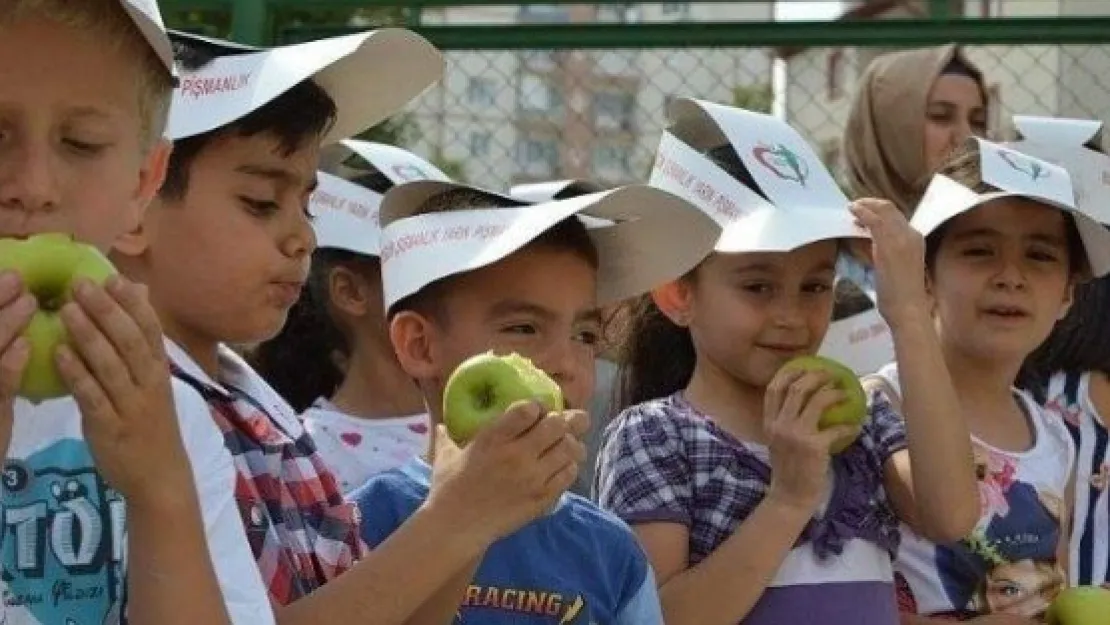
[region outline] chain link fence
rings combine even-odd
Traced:
[[[502,190],[520,182],[567,178],[590,178],[608,185],[646,179],[671,97],[688,96],[780,114],[804,134],[835,173],[840,169],[840,144],[858,78],[872,58],[892,49],[858,48],[808,48],[781,55],[766,49],[704,48],[700,49],[480,51],[449,51],[446,79],[409,108],[415,128],[406,147],[436,159],[468,182]],[[1012,139],[1012,114],[1029,114],[1110,120],[1110,44],[1090,45],[966,46],[969,57],[982,69],[987,79],[990,134],[995,139]]]
[[[405,147],[437,162],[448,174],[471,183],[503,190],[517,183],[566,178],[585,178],[612,185],[646,179],[671,97],[690,96],[779,114],[803,133],[837,174],[840,167],[840,141],[859,77],[871,59],[893,48],[859,47],[736,47],[492,49],[487,37],[482,45],[450,45],[445,78],[389,123],[366,135]],[[771,22],[774,3],[750,1],[709,6],[689,3],[456,7],[420,10],[368,2],[372,8],[334,10],[324,16],[320,9],[286,10],[269,18],[274,37],[280,44],[337,34],[336,28],[371,28],[385,24],[420,26],[496,24],[512,28],[513,24],[624,22],[706,22],[733,20]],[[1016,113],[1110,120],[1110,32],[1107,28],[1105,45],[1051,45],[1051,39],[1004,46],[966,45],[969,56],[985,73],[989,95],[989,125],[993,139],[1011,138],[1011,116]],[[171,24],[223,37],[232,24],[228,10],[187,10],[180,8],[168,11]],[[1105,22],[1110,9],[1096,1],[1093,18]],[[161,0],[163,4],[185,6],[194,0]],[[636,28],[635,24],[612,24],[616,28]]]

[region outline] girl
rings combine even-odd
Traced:
[[[256,368],[298,412],[345,494],[362,485],[370,476],[397,466],[427,450],[430,427],[422,399],[410,378],[401,370],[389,342],[383,307],[376,204],[387,189],[409,177],[447,178],[432,165],[410,153],[391,146],[347,140],[338,156],[333,149],[323,156],[324,162],[346,159],[329,169],[344,174],[353,184],[324,175],[314,200],[318,207],[341,204],[330,199],[345,196],[346,212],[318,214],[314,226],[318,240],[308,282],[280,335],[256,348],[253,358]],[[360,207],[353,216],[350,206]]]
[[[898,622],[891,558],[898,544],[898,516],[940,540],[956,539],[970,529],[976,506],[967,430],[957,417],[958,405],[928,318],[922,258],[922,241],[890,202],[866,200],[852,204],[852,214],[871,233],[881,312],[894,331],[896,350],[907,357],[908,419],[905,430],[886,402],[876,403],[850,446],[830,458],[830,445],[846,435],[843,427],[821,431],[816,424],[824,410],[846,398],[827,375],[782,367],[788,360],[816,352],[829,325],[835,264],[844,230],[822,232],[804,224],[845,209],[834,196],[818,211],[778,205],[742,216],[726,229],[716,251],[686,277],[656,291],[636,309],[624,359],[623,411],[607,429],[599,462],[599,502],[633,525],[657,573],[667,623],[708,625],[800,623],[890,625]],[[775,166],[775,173],[812,186],[817,159],[797,158],[798,148],[743,162],[753,148],[736,148],[733,144],[708,153],[718,170],[694,172],[699,177],[741,181],[728,195],[736,199],[754,192],[771,200],[770,187],[754,183],[753,168]],[[750,235],[764,220],[783,219],[796,244],[777,247]],[[913,481],[907,445],[913,450]]]
[[[1069,555],[1069,581],[1074,585],[1110,585],[1110,445],[1110,347],[1110,276],[1076,287],[1075,300],[1069,313],[1055,328],[1049,338],[1030,359],[1028,364],[1038,379],[1048,379],[1046,409],[1067,426],[1077,450],[1072,528]]]
[[[906,526],[896,564],[900,599],[908,625],[952,618],[989,623],[1035,623],[1065,584],[1069,478],[1075,452],[1063,421],[1048,416],[1027,393],[1014,389],[1014,381],[1026,357],[1047,337],[1057,320],[1067,312],[1077,280],[1093,271],[1100,274],[1110,269],[1096,251],[1110,244],[1110,235],[1080,211],[1073,211],[1074,189],[1063,170],[981,140],[971,140],[940,169],[915,215],[914,224],[926,237],[926,261],[932,308],[944,358],[956,384],[962,416],[971,432],[980,497],[980,514],[973,532],[956,542],[930,540]],[[899,378],[906,364],[900,354],[899,362],[880,369],[874,400],[899,406]]]

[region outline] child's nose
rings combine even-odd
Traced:
[[[28,211],[51,210],[59,204],[61,195],[54,159],[46,149],[39,149],[29,145],[21,148],[10,150],[0,158],[0,201],[5,207]]]

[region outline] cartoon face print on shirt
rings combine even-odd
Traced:
[[[1013,479],[1013,471],[1007,471],[1007,460],[1000,453],[992,459],[985,458],[993,453],[976,451],[985,514],[971,536],[953,545],[936,546],[936,561],[944,589],[951,603],[979,613],[1003,613],[1032,617],[1042,615],[1064,583],[1064,575],[1056,560],[1060,531],[1059,521],[1062,503],[1057,497],[1040,491],[1035,486]]]

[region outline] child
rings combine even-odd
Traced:
[[[691,198],[725,225],[715,252],[686,276],[653,292],[635,314],[625,357],[623,410],[606,431],[598,468],[599,503],[633,525],[659,577],[661,597],[668,625],[819,623],[830,625],[894,625],[898,620],[891,559],[898,545],[898,516],[940,540],[954,540],[969,530],[977,510],[967,434],[928,318],[920,239],[890,202],[867,200],[850,205],[798,133],[775,118],[706,102],[678,100],[671,129],[662,140],[651,182]],[[885,405],[874,405],[866,422],[820,429],[816,424],[826,410],[846,399],[828,374],[783,367],[789,360],[816,352],[831,319],[835,261],[846,242],[863,237],[857,221],[871,233],[879,308],[894,333],[896,350],[907,359],[907,421],[904,426]]]
[[[319,146],[361,131],[392,113],[441,76],[443,59],[429,44],[408,31],[387,29],[259,52],[246,51],[224,43],[178,34],[178,56],[186,71],[174,100],[170,132],[176,142],[165,185],[145,219],[134,246],[118,257],[122,269],[146,283],[170,341],[168,348],[176,376],[202,392],[233,456],[237,475],[235,494],[253,551],[281,623],[396,624],[406,622],[447,622],[459,598],[455,589],[487,545],[539,514],[554,497],[561,478],[527,471],[505,476],[489,469],[494,466],[532,466],[546,459],[556,472],[574,473],[575,442],[564,439],[574,420],[554,419],[547,428],[528,429],[536,418],[523,410],[510,411],[499,422],[504,444],[479,446],[461,453],[447,446],[440,446],[435,495],[393,539],[362,559],[354,507],[347,504],[293,410],[226,344],[256,344],[277,335],[306,278],[314,238],[306,210],[316,180]]]
[[[301,414],[301,420],[345,493],[366,482],[368,478],[424,453],[428,449],[430,427],[418,389],[401,369],[389,341],[382,302],[378,210],[382,195],[393,185],[421,177],[445,181],[449,178],[430,163],[402,149],[382,144],[349,140],[328,148],[327,152],[343,152],[348,157],[342,161],[361,160],[354,167],[340,163],[328,169],[345,175],[348,181],[322,172],[310,206],[317,243],[307,284],[280,335],[256,348],[252,360],[256,370]],[[327,153],[325,161],[338,156]]]
[[[718,232],[711,221],[674,196],[641,186],[544,204],[524,206],[508,198],[444,183],[418,182],[392,189],[383,202],[383,282],[392,342],[403,368],[418,382],[433,422],[442,423],[445,380],[464,359],[481,352],[520,353],[549,374],[560,385],[569,408],[583,408],[592,396],[595,350],[600,328],[599,305],[621,300],[690,269],[709,249]],[[654,582],[646,559],[626,526],[582,497],[567,493],[546,514],[489,548],[464,596],[458,615],[459,623],[606,623],[614,625],[657,625],[662,623]],[[387,541],[429,495],[430,466],[418,458],[402,467],[379,475],[351,495],[364,513],[363,537],[371,546]],[[681,222],[685,236],[677,241],[668,234]],[[448,436],[441,425],[435,437]]]
[[[1067,426],[1077,451],[1074,481],[1068,579],[1072,585],[1107,585],[1110,581],[1110,434],[1105,415],[1110,415],[1110,312],[1110,277],[1104,277],[1076,287],[1074,301],[1066,317],[1057,324],[1048,338],[1027,361],[1033,391],[1046,395],[1045,408]],[[1017,150],[1059,164],[1067,169],[1076,187],[1077,205],[1104,223],[1110,222],[1110,200],[1106,197],[1103,180],[1110,169],[1110,159],[1099,146],[1102,122],[1096,121],[1015,116],[1015,123],[1022,132],[1023,140],[1012,145]]]
[[[1061,419],[1069,430],[1077,452],[1074,482],[1068,580],[1073,585],[1110,585],[1110,443],[1110,375],[1110,283],[1109,276],[1076,287],[1075,299],[1067,316],[1059,322],[1045,343],[1031,359],[1033,371],[1048,379],[1045,408],[1051,414]]]
[[[71,343],[52,354],[71,395],[35,404],[14,397],[29,359],[29,342],[20,336],[37,306],[28,288],[9,270],[0,277],[0,443],[5,452],[2,602],[0,621],[10,624],[227,623],[269,623],[273,619],[229,491],[234,479],[231,460],[201,398],[183,384],[171,383],[158,322],[141,286],[116,277],[102,287],[79,281],[75,299],[60,311]],[[174,79],[172,53],[155,3],[141,0],[8,0],[0,5],[0,237],[21,238],[44,232],[66,233],[103,251],[126,246],[162,180],[170,147],[162,138]]]
[[[1013,388],[1021,364],[1046,337],[1071,304],[1074,285],[1085,277],[1110,272],[1110,233],[1075,206],[1074,186],[1065,170],[990,142],[972,139],[938,171],[913,217],[913,226],[926,237],[926,263],[935,322],[945,360],[956,384],[962,416],[971,431],[980,496],[979,518],[973,531],[957,542],[930,540],[905,527],[897,562],[900,600],[911,624],[951,618],[985,622],[1036,623],[1066,582],[1069,482],[1075,451],[1063,421],[1049,417],[1028,394]],[[872,402],[898,408],[905,358],[900,354],[899,361],[880,370]]]

